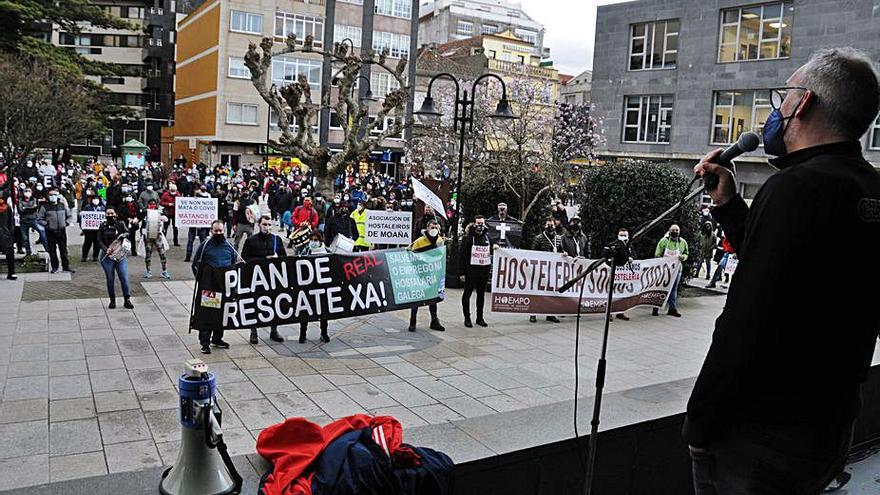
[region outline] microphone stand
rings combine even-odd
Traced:
[[[585,481],[585,495],[591,495],[597,452],[601,405],[604,387],[607,363],[606,358],[611,316],[611,308],[613,300],[614,282],[617,266],[625,265],[629,258],[629,246],[655,227],[664,220],[679,210],[683,205],[704,192],[706,187],[702,186],[688,194],[675,204],[636,232],[630,239],[629,243],[616,241],[604,247],[602,259],[596,260],[582,272],[559,288],[557,292],[564,293],[579,282],[583,281],[588,275],[604,264],[610,266],[610,275],[601,352],[597,365],[596,382],[596,389],[589,441],[588,456]],[[579,328],[584,283],[582,284],[579,297],[576,324]]]

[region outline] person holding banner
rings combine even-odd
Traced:
[[[92,196],[86,195],[85,203],[79,215],[79,220],[80,228],[83,233],[83,243],[81,253],[81,262],[85,263],[88,259],[89,251],[92,250],[92,261],[98,261],[99,251],[100,247],[97,239],[98,231],[93,226],[84,229],[83,218],[83,212],[104,212],[105,208],[101,203],[101,199],[97,196]]]
[[[145,269],[144,278],[152,278],[151,265],[151,257],[154,248],[158,252],[162,269],[161,276],[165,279],[170,279],[171,275],[167,268],[167,263],[166,252],[168,248],[167,241],[163,233],[164,227],[168,222],[168,218],[163,213],[155,199],[148,199],[147,207],[142,216],[142,233],[141,238],[144,244],[144,257]]]
[[[359,238],[359,233],[356,222],[350,215],[347,203],[343,202],[336,205],[334,215],[327,221],[324,240],[326,246],[331,246],[337,235],[342,235],[354,241]]]
[[[370,244],[365,240],[366,232],[366,206],[364,201],[358,201],[356,210],[350,214],[351,219],[355,222],[356,230],[358,234],[356,238],[353,238],[354,242],[354,252],[360,252],[370,250]]]
[[[412,252],[422,252],[437,248],[443,248],[444,244],[444,240],[440,235],[440,224],[435,220],[428,222],[427,227],[423,232],[423,235],[414,241],[409,248]],[[445,331],[445,327],[440,322],[437,313],[437,304],[432,302],[429,306],[429,311],[431,316],[430,329],[438,331]],[[418,306],[411,307],[410,321],[408,331],[413,332],[416,330],[416,326]]]
[[[465,276],[464,291],[462,297],[462,303],[465,327],[473,328],[470,315],[470,296],[476,289],[476,325],[483,327],[489,326],[484,319],[484,306],[485,292],[491,268],[492,256],[492,244],[489,238],[484,215],[477,215],[472,226],[468,229],[462,242],[460,266],[465,267]]]
[[[124,308],[133,310],[133,305],[130,300],[127,253],[122,241],[128,237],[128,230],[126,222],[118,219],[116,211],[113,207],[108,207],[105,212],[105,219],[99,228],[97,238],[102,255],[100,262],[106,278],[107,289],[110,301],[108,309],[116,309],[115,288],[115,278],[118,274],[124,298]]]
[[[261,215],[259,222],[259,233],[248,238],[245,243],[241,255],[245,261],[249,261],[285,257],[287,254],[284,245],[283,239],[270,232],[272,224],[271,216],[267,215]],[[278,333],[276,325],[271,325],[270,339],[275,342],[283,342],[284,338]],[[259,341],[256,327],[251,329],[249,342],[255,346]]]
[[[542,233],[536,236],[533,242],[532,249],[538,251],[555,252],[563,252],[561,235],[559,236],[556,229],[555,218],[551,216],[545,217],[545,227]],[[549,315],[545,317],[547,321],[555,323],[560,323],[558,316]],[[531,315],[529,319],[530,323],[535,323],[537,319],[536,315]]]
[[[162,193],[159,204],[162,208],[169,220],[163,227],[163,233],[166,237],[170,226],[173,231],[173,246],[179,246],[179,231],[176,224],[175,211],[176,198],[181,196],[176,184],[172,182],[168,186],[167,190]]]
[[[316,255],[325,255],[329,254],[323,242],[322,236],[319,231],[312,231],[309,238],[309,242],[306,250],[303,255],[315,256]],[[325,318],[320,318],[320,341],[326,343],[331,341],[327,332],[328,328],[328,320]],[[308,323],[305,319],[300,322],[300,333],[298,342],[302,344],[306,343],[306,336]]]
[[[208,266],[218,268],[229,268],[234,266],[239,258],[238,253],[225,236],[225,223],[217,218],[210,227],[211,236],[208,240],[200,244],[195,254],[195,258],[192,264],[192,271],[198,283],[201,270],[203,263]],[[199,329],[199,339],[202,354],[211,354],[210,344],[222,349],[229,349],[229,344],[222,340],[225,331],[221,325],[207,330]]]
[[[680,237],[680,227],[674,223],[669,229],[667,235],[660,239],[655,250],[655,257],[668,257],[677,258],[682,263],[688,259],[688,243],[684,239]],[[667,302],[668,310],[667,314],[674,317],[682,317],[677,308],[677,295],[681,272],[680,271],[670,291]],[[659,313],[657,308],[653,308],[652,313],[653,316],[658,316]]]
[[[582,231],[580,215],[574,215],[567,224],[567,231],[563,237],[562,242],[563,251],[571,257],[578,257],[589,258],[589,245],[587,235]]]

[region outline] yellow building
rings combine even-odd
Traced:
[[[208,0],[178,23],[175,122],[173,130],[173,157],[183,154],[186,158],[210,164],[224,163],[233,165],[265,162],[267,141],[281,137],[276,118],[254,88],[243,59],[250,43],[259,44],[264,37],[273,37],[279,50],[290,31],[296,33],[299,41],[312,34],[317,49],[331,49],[334,42],[349,38],[357,51],[368,42],[375,51],[389,50],[388,65],[394,67],[399,59],[415,49],[411,5],[407,2],[377,1],[375,11],[366,13],[358,2],[329,2],[317,0]],[[322,88],[330,87],[332,102],[336,99],[336,89],[331,82],[331,70],[324,70],[325,59],[319,53],[297,53],[273,58],[270,78],[278,87],[296,81],[299,75],[305,75],[312,89],[312,102],[320,102]],[[334,150],[342,140],[342,132],[334,112],[325,112],[313,128],[317,141]],[[373,69],[370,78],[372,92],[379,100],[370,104],[371,116],[381,108],[381,98],[398,87],[395,79],[381,69]],[[395,159],[402,155],[403,135],[382,141],[378,154],[390,149]],[[409,73],[415,78],[414,62]],[[387,118],[383,126],[391,125]]]

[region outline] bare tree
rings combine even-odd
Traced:
[[[22,159],[36,149],[61,147],[100,134],[103,130],[103,121],[94,88],[73,75],[42,62],[36,62],[13,56],[1,56],[0,61],[0,116],[0,150],[8,160]]]
[[[278,141],[270,140],[270,145],[300,159],[322,175],[343,169],[346,164],[355,164],[368,157],[371,150],[379,146],[384,139],[400,134],[405,125],[403,111],[411,90],[403,76],[408,62],[405,56],[393,68],[386,64],[387,50],[377,55],[373,49],[358,56],[346,43],[335,43],[331,53],[314,48],[314,38],[310,34],[303,40],[298,40],[295,34],[291,33],[280,51],[273,52],[274,42],[272,38],[264,38],[258,47],[251,43],[245,57],[245,64],[251,72],[251,80],[258,93],[270,106],[277,116],[277,124],[282,134]],[[331,79],[338,82],[337,96],[332,105],[330,87],[324,87],[320,103],[313,102],[311,88],[305,76],[301,74],[296,81],[278,88],[271,80],[272,58],[293,53],[313,53],[331,57],[335,73]],[[369,114],[369,104],[358,99],[352,92],[362,68],[366,63],[383,69],[393,76],[400,86],[387,94],[375,119],[364,128],[362,124]],[[331,154],[328,148],[317,143],[310,127],[323,108],[333,108],[342,121],[343,139],[340,152]],[[391,115],[395,117],[393,124],[374,134],[378,126],[384,126],[385,117]]]

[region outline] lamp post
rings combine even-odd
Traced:
[[[458,276],[460,275],[458,249],[459,245],[458,226],[461,210],[462,196],[461,191],[463,168],[464,150],[467,131],[473,131],[476,100],[475,100],[477,85],[487,78],[493,78],[499,81],[502,87],[502,96],[497,104],[496,111],[488,116],[497,119],[514,119],[519,118],[511,111],[504,80],[496,74],[489,73],[479,76],[473,83],[470,94],[466,88],[462,91],[456,78],[450,73],[441,73],[436,75],[430,80],[426,96],[420,109],[413,114],[428,117],[439,117],[443,114],[435,108],[431,92],[434,82],[441,78],[448,78],[455,84],[456,94],[453,130],[459,133],[459,141],[457,175],[455,190],[456,203],[452,221],[452,256],[448,265],[447,274],[447,285],[453,279],[452,287],[458,284]]]

